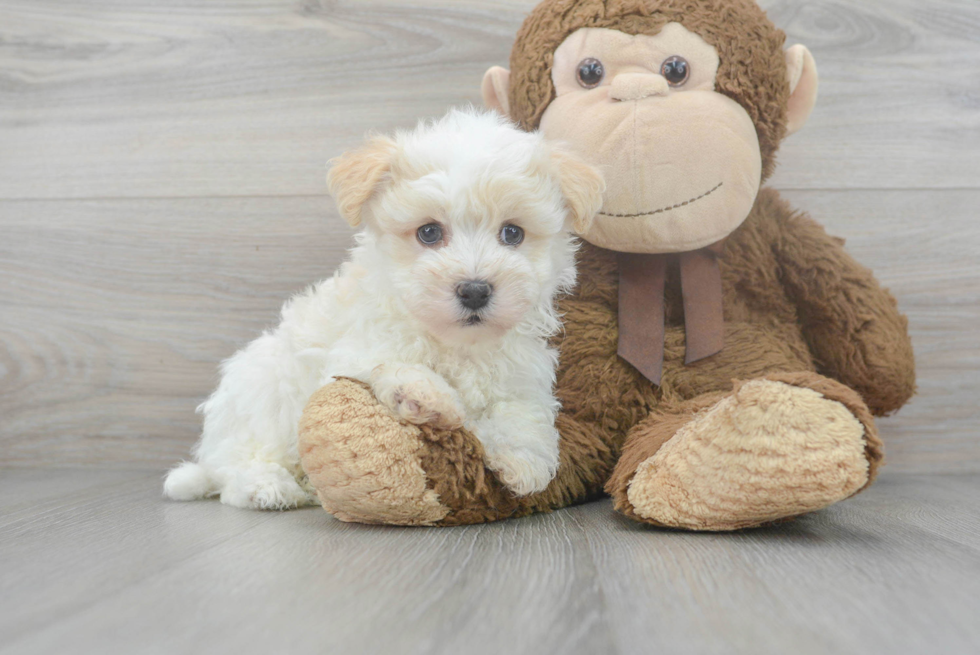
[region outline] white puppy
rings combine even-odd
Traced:
[[[554,426],[558,405],[553,393],[557,355],[547,342],[561,328],[553,299],[573,285],[576,243],[569,230],[583,233],[600,207],[604,185],[597,171],[543,140],[539,134],[522,132],[494,114],[457,110],[440,120],[391,138],[379,137],[335,160],[327,180],[342,215],[354,226],[363,226],[349,259],[335,275],[285,303],[281,324],[223,363],[220,386],[198,410],[204,414],[203,433],[193,458],[168,472],[165,495],[181,501],[219,495],[223,503],[246,508],[284,509],[314,502],[299,462],[297,428],[303,408],[316,389],[342,375],[369,383],[378,399],[403,421],[450,427],[465,425],[484,444],[487,464],[516,495],[544,490],[558,468],[558,434]]]

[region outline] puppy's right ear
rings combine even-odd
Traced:
[[[600,171],[569,151],[561,147],[553,147],[551,157],[557,167],[562,193],[566,202],[572,229],[577,235],[585,236],[591,228],[595,215],[601,210],[606,186],[604,178]]]
[[[397,146],[391,138],[376,135],[360,148],[348,152],[330,161],[331,167],[327,176],[328,189],[335,199],[341,214],[353,228],[359,226],[362,221],[362,209],[381,184],[383,180],[390,172]]]

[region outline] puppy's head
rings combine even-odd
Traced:
[[[568,232],[585,233],[601,204],[605,185],[599,173],[568,152],[546,143],[539,134],[520,131],[494,113],[455,110],[439,121],[421,124],[415,131],[371,139],[368,144],[335,160],[327,179],[342,215],[353,225],[366,227],[358,239],[367,254],[377,254],[372,263],[390,283],[393,296],[432,333],[444,341],[470,343],[501,334],[518,326],[551,334],[557,327],[552,298],[573,285],[575,241]]]

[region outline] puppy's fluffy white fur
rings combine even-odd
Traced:
[[[246,508],[284,509],[314,502],[300,465],[296,432],[303,408],[315,390],[341,375],[370,383],[379,401],[406,422],[469,427],[485,446],[487,464],[516,495],[544,490],[558,467],[557,402],[553,394],[557,354],[546,342],[561,329],[553,298],[573,285],[575,241],[568,231],[584,232],[601,204],[603,181],[597,172],[534,133],[522,132],[494,114],[456,110],[439,121],[421,124],[415,131],[375,139],[336,160],[327,179],[343,216],[354,226],[362,226],[349,259],[335,275],[291,299],[283,306],[281,323],[222,364],[219,388],[198,410],[204,415],[203,435],[193,451],[194,459],[168,472],[164,494],[179,501],[219,495],[223,503]],[[467,310],[457,292],[461,283],[479,280],[493,287],[487,306]],[[422,244],[418,228],[438,224],[444,237],[435,245]],[[500,238],[504,226],[517,226],[525,233],[520,245],[509,245]]]

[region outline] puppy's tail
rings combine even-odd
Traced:
[[[191,462],[184,462],[167,472],[164,484],[164,495],[172,500],[187,501],[200,499],[214,495],[217,491],[217,485],[216,481],[208,469],[197,463]]]

